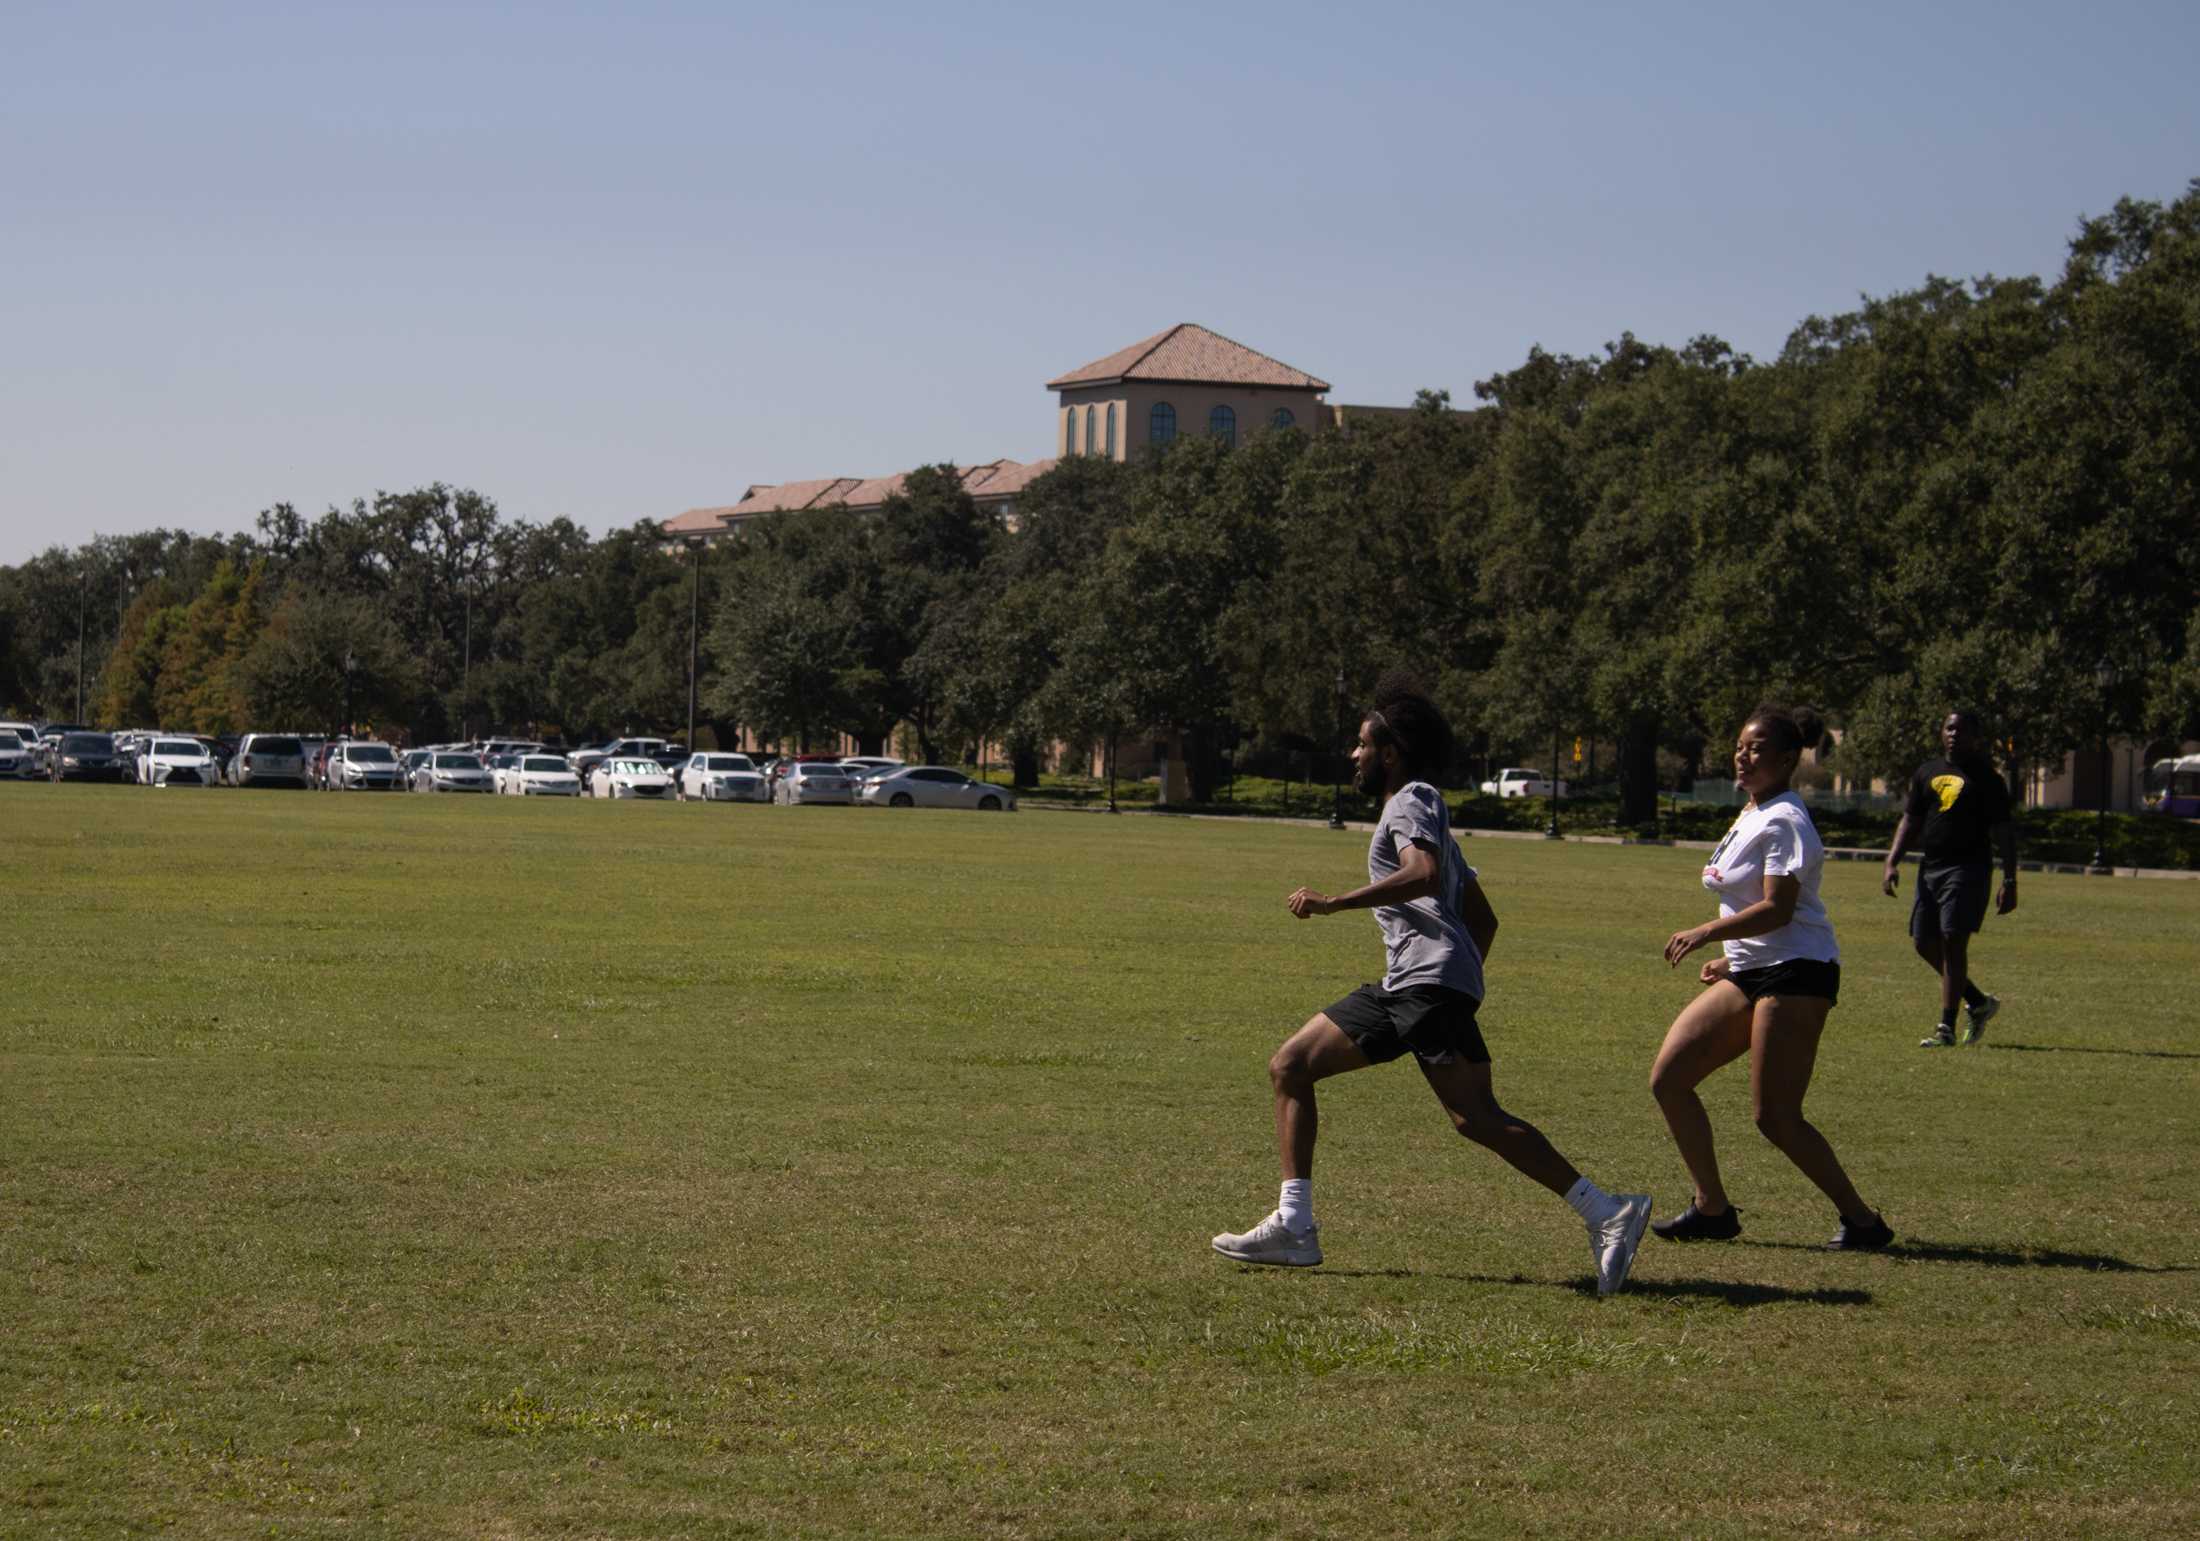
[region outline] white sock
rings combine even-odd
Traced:
[[[1278,1212],[1287,1228],[1296,1233],[1303,1233],[1311,1228],[1314,1223],[1311,1205],[1311,1180],[1302,1178],[1282,1181]]]
[[[1565,1200],[1588,1224],[1595,1225],[1607,1218],[1618,1205],[1615,1199],[1584,1176],[1578,1179],[1565,1195]]]

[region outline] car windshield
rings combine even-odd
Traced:
[[[845,774],[843,766],[835,764],[813,764],[796,765],[793,769],[793,775],[804,778],[829,777],[839,777]]]
[[[174,756],[197,757],[204,753],[203,747],[194,741],[164,740],[155,742],[152,752],[157,756]]]
[[[522,770],[561,773],[570,772],[569,763],[561,758],[553,756],[527,756],[522,763]]]
[[[707,768],[713,771],[730,772],[744,772],[753,771],[754,767],[751,761],[744,755],[716,755],[708,758]]]
[[[654,761],[636,758],[621,758],[613,763],[614,771],[631,775],[648,776],[663,776],[663,768]]]
[[[347,748],[346,758],[356,763],[381,764],[394,763],[395,757],[391,750],[384,746],[376,744],[354,745]]]
[[[472,754],[439,754],[434,757],[434,768],[438,770],[471,771],[479,771],[483,768],[479,759]]]
[[[19,749],[23,747],[21,738],[17,733],[7,730],[0,730],[0,750],[8,750]]]
[[[62,740],[63,753],[74,755],[112,753],[114,748],[112,739],[102,734],[69,734]]]
[[[303,751],[300,743],[296,738],[264,737],[253,741],[250,747],[253,754],[281,756],[300,756]]]

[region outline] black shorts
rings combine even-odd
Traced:
[[[1410,986],[1395,993],[1369,983],[1325,1009],[1324,1014],[1346,1033],[1371,1063],[1384,1063],[1401,1057],[1410,1050],[1423,1064],[1444,1065],[1459,1061],[1487,1064],[1491,1058],[1476,1022],[1479,1000],[1462,992],[1431,985]]]
[[[1766,996],[1823,998],[1831,1005],[1837,1002],[1841,968],[1837,962],[1796,959],[1752,969],[1732,971],[1728,977],[1752,1004]]]
[[[1910,934],[1918,941],[1934,940],[1946,936],[1966,936],[1982,930],[1991,890],[1991,862],[1954,866],[1920,867],[1910,921]]]

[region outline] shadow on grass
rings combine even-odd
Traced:
[[[1706,1299],[1743,1309],[1771,1304],[1867,1305],[1874,1299],[1869,1291],[1846,1288],[1793,1289],[1775,1285],[1701,1279],[1645,1279],[1634,1276],[1626,1285],[1623,1294],[1664,1299]],[[1309,1278],[1339,1278],[1424,1279],[1487,1285],[1507,1285],[1551,1289],[1591,1297],[1595,1295],[1594,1282],[1586,1278],[1564,1281],[1532,1279],[1518,1274],[1503,1276],[1408,1269],[1340,1269],[1327,1267],[1308,1271]]]
[[[2000,1041],[1985,1046],[1996,1051],[2036,1053],[2060,1053],[2106,1055],[2175,1060],[2200,1060],[2200,1053],[2181,1051],[2149,1050],[2072,1045],[2030,1044]]]
[[[2021,1246],[2002,1246],[1936,1243],[1928,1240],[1899,1239],[1879,1255],[1899,1260],[1964,1263],[1982,1266],[2014,1268],[2065,1268],[2089,1271],[2147,1274],[2171,1274],[2197,1271],[2190,1265],[2148,1266],[2110,1255]],[[1737,1246],[1818,1252],[1825,1250],[1822,1246],[1806,1243],[1740,1240]]]

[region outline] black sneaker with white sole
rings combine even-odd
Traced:
[[[1740,1236],[1742,1228],[1738,1215],[1738,1207],[1731,1206],[1716,1215],[1706,1214],[1692,1201],[1680,1214],[1670,1219],[1652,1223],[1651,1230],[1662,1239],[1678,1242],[1730,1240]]]
[[[1841,1251],[1880,1251],[1889,1246],[1896,1237],[1881,1215],[1873,1214],[1866,1217],[1854,1219],[1844,1217],[1835,1235],[1826,1245],[1826,1250]]]

